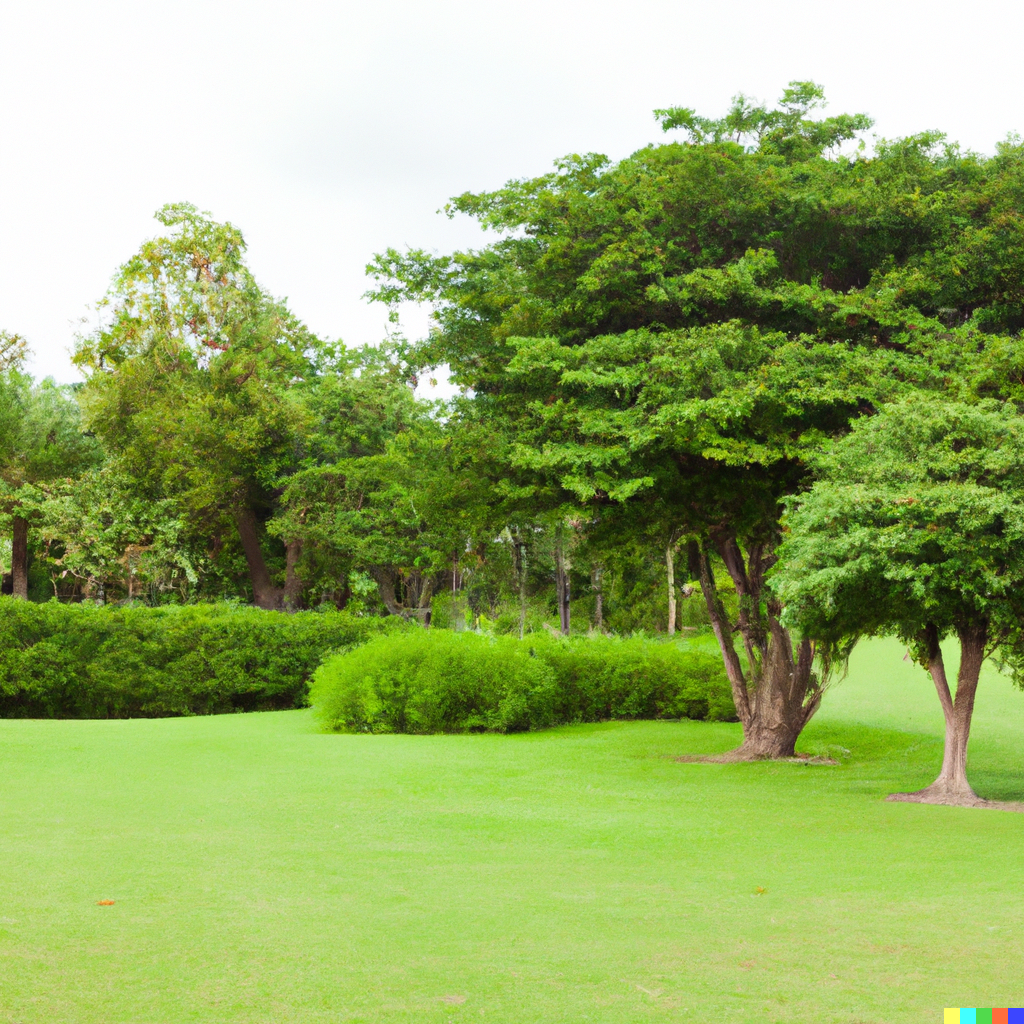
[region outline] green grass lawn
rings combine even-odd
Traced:
[[[670,755],[727,750],[739,740],[738,726],[689,723],[616,723],[516,736],[384,737],[321,735],[308,712],[117,722],[0,721],[0,1022],[151,1024],[167,1022],[647,1022],[939,1022],[942,1006],[1024,1005],[1024,815],[882,802],[886,793],[931,782],[941,759],[941,715],[929,680],[888,641],[863,648],[807,733],[801,748],[839,756],[841,766],[682,764]],[[990,671],[980,686],[969,772],[981,796],[1024,800],[1024,696]]]

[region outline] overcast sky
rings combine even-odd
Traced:
[[[886,137],[938,127],[971,148],[988,151],[1010,131],[1024,131],[1021,46],[1024,9],[1019,3],[800,2],[504,2],[481,0],[265,3],[260,0],[7,2],[0,16],[0,327],[26,335],[35,352],[33,372],[74,380],[67,350],[116,269],[158,227],[151,214],[165,202],[187,200],[242,228],[258,279],[320,334],[355,344],[382,338],[386,314],[362,300],[367,259],[390,244],[446,251],[480,239],[470,222],[449,220],[435,212],[455,193],[497,187],[510,178],[543,173],[561,154],[593,150],[618,158],[662,136],[650,112],[656,107],[682,104],[716,116],[738,90],[773,101],[790,79],[812,79],[825,85],[832,112],[868,112]],[[409,310],[405,327],[416,336],[425,317]]]

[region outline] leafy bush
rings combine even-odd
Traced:
[[[396,620],[357,617],[338,611],[285,614],[226,604],[155,608],[141,606],[101,607],[86,604],[32,603],[0,598],[0,717],[116,718],[200,714],[292,708],[305,704],[308,680],[325,654],[365,641],[373,634],[403,628]]]
[[[702,650],[649,638],[571,637],[535,634],[523,639],[463,632],[414,630],[399,635],[371,639],[364,645],[329,658],[315,675],[310,696],[319,716],[330,728],[352,731],[423,733],[477,731],[520,731],[568,723],[641,718],[728,720],[735,717],[730,693],[719,659]]]

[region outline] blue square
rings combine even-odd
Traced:
[[[1009,1024],[1024,1024],[1024,1008],[1009,1008],[1008,1013],[1008,1020]]]

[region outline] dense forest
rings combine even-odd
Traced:
[[[774,109],[739,98],[719,120],[679,107],[655,112],[670,139],[615,162],[596,154],[566,156],[547,175],[452,199],[447,212],[475,218],[495,239],[479,249],[446,255],[388,250],[370,263],[373,302],[432,304],[430,336],[356,348],[318,338],[250,273],[242,232],[184,203],[160,210],[161,232],[119,268],[101,305],[102,327],[79,339],[74,358],[84,383],[65,387],[27,375],[21,339],[4,334],[0,380],[0,505],[6,537],[3,591],[32,601],[186,603],[231,599],[282,612],[324,606],[522,635],[547,624],[560,631],[666,632],[703,627],[716,636],[751,755],[788,752],[857,637],[896,633],[933,675],[954,739],[949,770],[959,781],[978,666],[993,653],[1012,671],[1020,665],[1022,606],[1024,331],[1024,141],[1010,137],[987,156],[963,150],[937,132],[862,144],[866,115],[816,116],[824,95],[814,83],[793,82]],[[965,652],[955,706],[945,677],[940,640],[955,635]],[[446,371],[459,392],[448,402],[418,399],[417,382]]]

